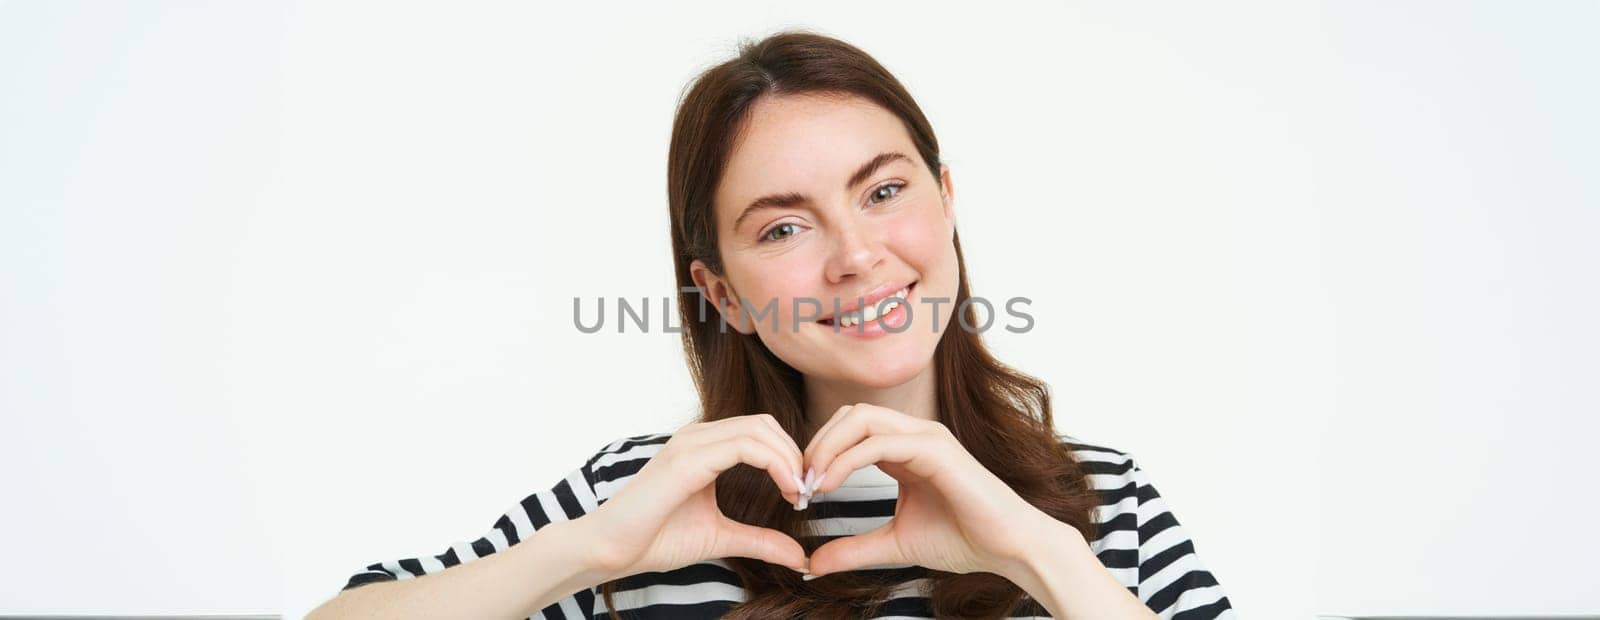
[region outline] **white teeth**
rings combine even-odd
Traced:
[[[839,315],[837,322],[842,327],[852,327],[859,324],[876,320],[880,315],[877,305],[868,305],[855,312],[843,313]],[[899,306],[901,302],[898,300],[903,300],[909,295],[909,286],[894,293],[890,297],[895,298],[882,303],[882,312],[886,314]]]

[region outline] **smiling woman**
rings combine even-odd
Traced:
[[[871,100],[830,90],[806,90],[753,100],[744,113],[746,126],[729,150],[725,170],[694,171],[722,178],[712,195],[670,197],[683,222],[701,221],[711,226],[674,241],[692,258],[687,266],[690,281],[747,337],[759,326],[743,308],[773,307],[775,329],[764,329],[758,338],[717,336],[688,344],[739,349],[717,359],[728,366],[709,371],[726,382],[743,373],[748,365],[768,363],[759,354],[769,353],[801,376],[815,397],[805,417],[814,422],[840,404],[864,400],[892,406],[911,415],[932,419],[935,371],[930,361],[953,311],[959,272],[950,174],[905,154],[920,151],[898,116]],[[827,324],[794,318],[795,299],[822,299]],[[877,321],[876,303],[903,290],[902,303]],[[907,312],[925,309],[921,327],[906,328]],[[883,393],[866,399],[860,388],[894,391],[888,403]],[[692,211],[713,203],[725,206],[709,217]],[[711,136],[678,136],[703,142],[727,140]],[[917,299],[944,302],[918,308]],[[770,188],[808,187],[769,194]],[[734,205],[748,205],[736,218]]]
[[[481,539],[454,545],[437,556],[375,563],[352,575],[344,594],[318,612],[373,610],[469,616],[609,617],[852,618],[877,616],[991,618],[1020,616],[1230,618],[1232,605],[1133,456],[1055,431],[1047,385],[994,359],[976,331],[949,328],[952,318],[976,325],[956,223],[954,184],[929,122],[901,84],[868,54],[839,40],[804,32],[785,32],[743,46],[738,56],[701,74],[678,106],[668,159],[668,197],[684,350],[702,403],[700,420],[676,431],[618,438],[556,484],[513,505]],[[770,309],[775,329],[763,329],[750,308]],[[822,300],[823,310],[804,315],[797,300]]]

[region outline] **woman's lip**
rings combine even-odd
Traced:
[[[839,307],[836,313],[819,319],[815,322],[831,324],[832,319],[839,314],[844,314],[857,311],[862,307],[873,306],[892,296],[901,289],[911,289],[919,280],[914,280],[903,285],[893,288],[884,287],[863,298],[863,304],[859,306]]]
[[[908,303],[912,292],[920,280],[915,280],[900,288],[906,289],[906,299],[901,299],[902,303]],[[895,296],[893,295],[901,289],[896,289],[866,305],[871,306],[875,305],[883,300]],[[834,325],[833,316],[830,316],[814,321],[821,324],[830,326]],[[855,311],[855,309],[850,310],[841,310],[840,314]]]
[[[915,283],[907,291],[905,303],[900,304],[886,312],[872,321],[861,323],[848,327],[842,327],[837,324],[828,324],[827,328],[838,334],[857,340],[874,340],[905,331],[909,327],[911,299],[915,290]]]

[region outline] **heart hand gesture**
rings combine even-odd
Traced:
[[[911,564],[953,573],[992,572],[1003,574],[1013,571],[1029,546],[1040,543],[1031,536],[1042,529],[1033,526],[1051,517],[1025,501],[967,451],[943,424],[867,403],[841,407],[815,435],[804,452],[804,461],[819,474],[815,489],[823,493],[837,488],[853,471],[874,464],[900,483],[894,518],[874,530],[830,541],[811,553],[810,570],[814,576],[882,565]]]

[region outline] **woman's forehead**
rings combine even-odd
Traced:
[[[915,150],[902,122],[892,113],[865,98],[811,95],[763,96],[754,103],[733,147],[715,197],[719,205],[741,205],[761,195],[792,192],[814,196],[818,192],[838,193],[845,191],[844,182],[861,163],[883,152],[898,151],[915,157]]]

